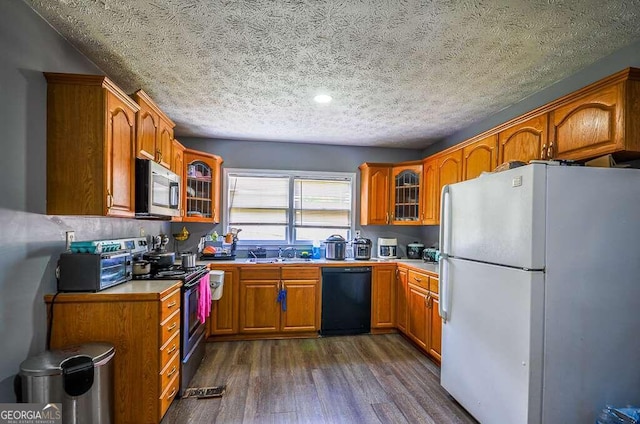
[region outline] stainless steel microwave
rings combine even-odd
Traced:
[[[142,159],[136,159],[136,186],[135,191],[136,213],[136,217],[145,218],[168,218],[180,215],[180,191],[181,177],[153,161]]]

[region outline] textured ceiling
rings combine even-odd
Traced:
[[[129,94],[142,87],[177,124],[176,135],[219,138],[421,148],[492,114],[544,88],[640,38],[640,0],[513,0],[507,1],[475,0],[422,1],[414,0],[290,0],[286,1],[252,0],[238,1],[226,0],[24,0]],[[319,93],[329,93],[335,100],[326,106],[313,103],[312,97]]]

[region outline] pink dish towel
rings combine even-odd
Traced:
[[[209,275],[207,274],[200,279],[199,286],[199,299],[197,312],[197,316],[201,323],[205,323],[206,319],[210,314],[211,308],[211,291],[210,286]]]

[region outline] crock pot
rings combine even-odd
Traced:
[[[406,253],[407,251],[407,257],[410,259],[422,259],[422,256],[424,248],[424,244],[423,244],[416,241],[412,243],[408,243]]]
[[[146,275],[150,274],[151,270],[151,264],[150,262],[145,260],[140,260],[142,261],[134,261],[132,264],[132,269],[133,275],[139,276],[142,275]]]
[[[355,238],[352,242],[353,249],[354,259],[359,260],[369,260],[371,256],[371,251],[372,243],[370,239],[364,238]]]
[[[345,239],[341,235],[335,234],[328,237],[325,241],[325,258],[329,260],[345,260],[346,243]]]

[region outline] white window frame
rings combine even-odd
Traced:
[[[303,171],[295,170],[251,169],[235,168],[223,168],[223,194],[222,203],[223,211],[222,228],[226,231],[229,225],[228,192],[229,194],[229,174],[235,174],[241,176],[290,177],[288,217],[287,240],[281,241],[266,240],[262,241],[250,240],[242,241],[242,233],[239,234],[238,246],[249,246],[258,244],[262,246],[280,246],[284,243],[288,245],[293,245],[310,244],[305,241],[297,241],[293,240],[293,236],[295,224],[293,190],[293,178],[298,177],[304,178],[337,179],[349,179],[351,183],[351,221],[347,239],[350,239],[350,235],[354,233],[356,216],[356,174],[348,172]]]

